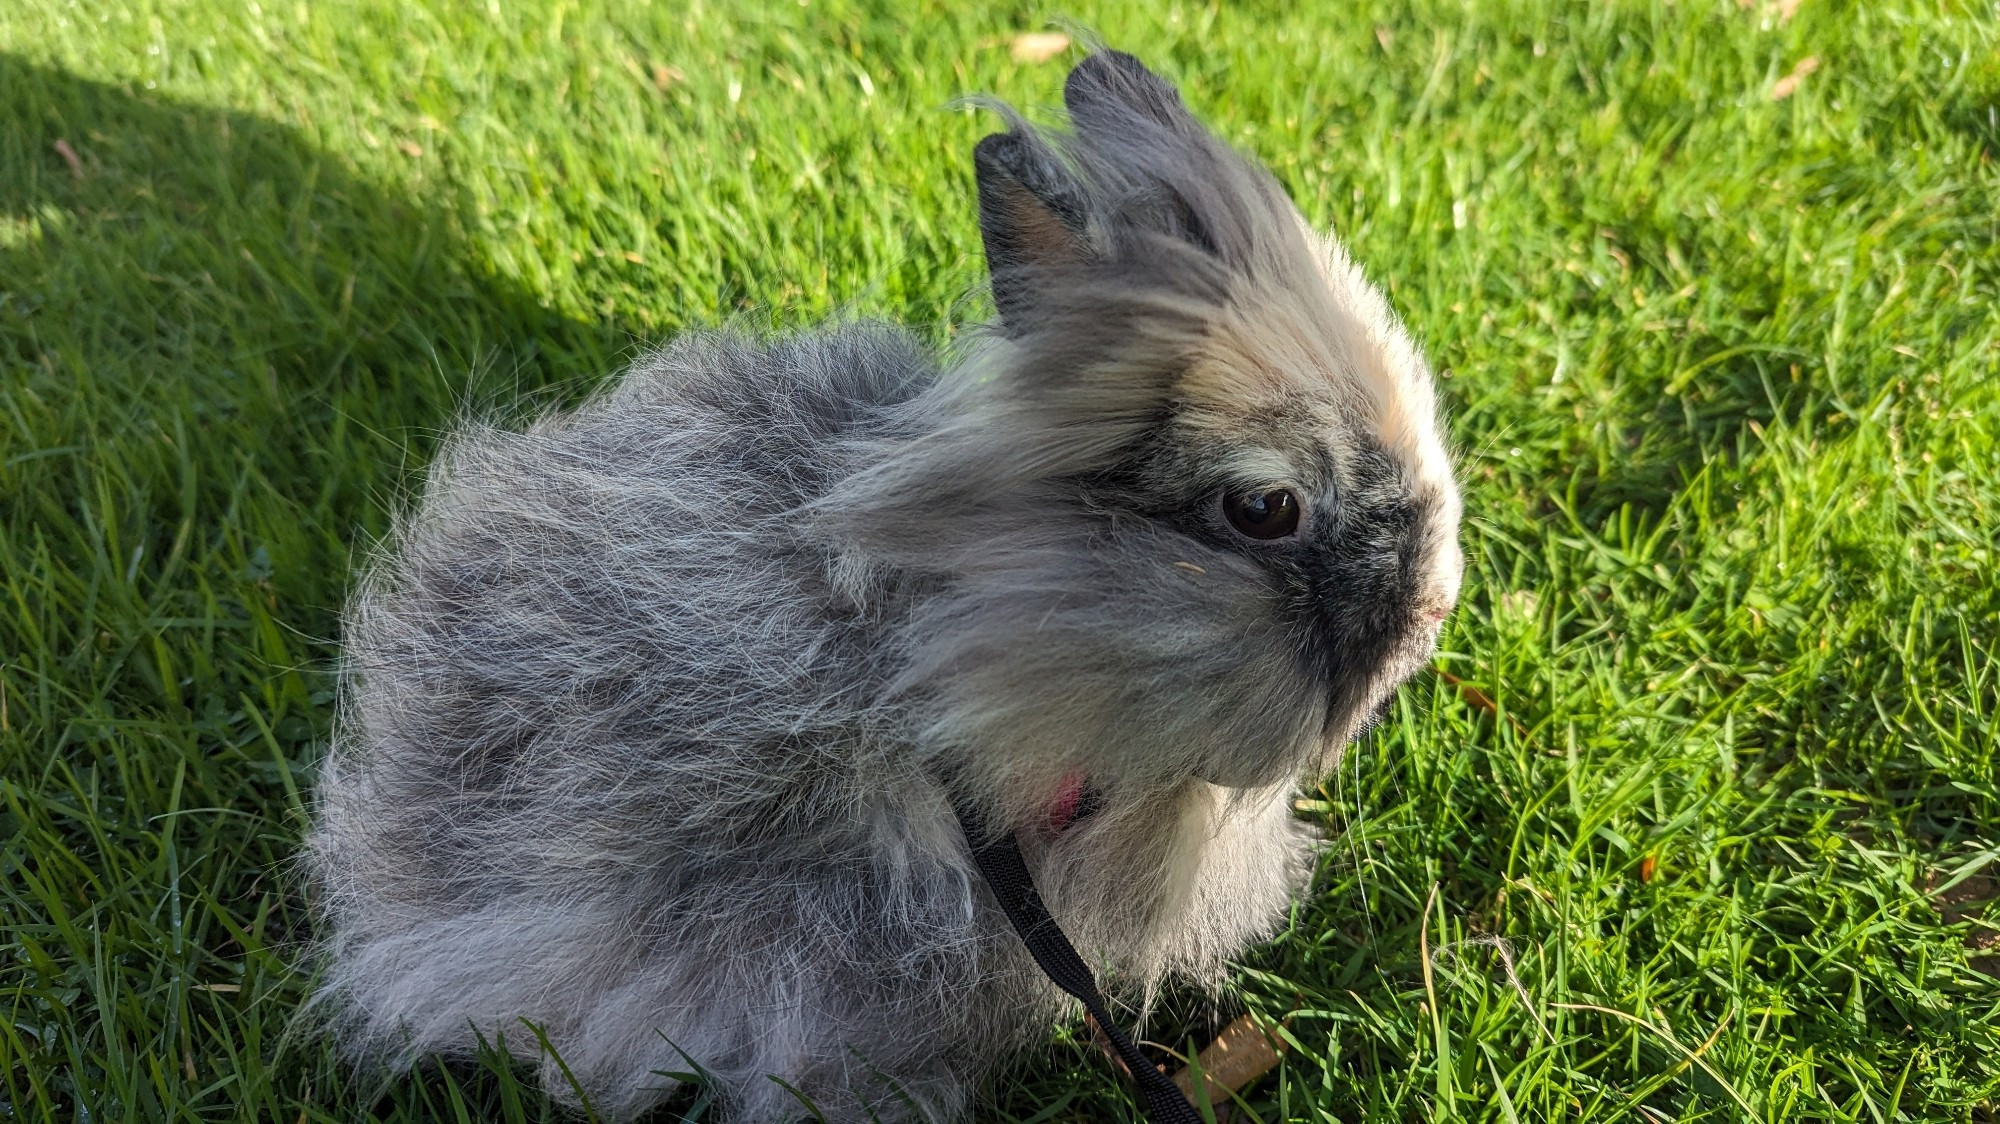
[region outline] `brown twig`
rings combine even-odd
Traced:
[[[1444,682],[1453,687],[1467,704],[1497,719],[1503,717],[1501,709],[1493,698],[1477,687],[1443,669],[1434,666],[1433,670]],[[1511,714],[1504,715],[1519,737],[1527,734],[1526,726]]]

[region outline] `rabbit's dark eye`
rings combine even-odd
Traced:
[[[1250,538],[1261,540],[1272,540],[1295,534],[1300,522],[1300,505],[1290,490],[1277,489],[1263,492],[1225,497],[1223,503],[1225,516],[1237,531]]]

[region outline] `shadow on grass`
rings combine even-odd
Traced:
[[[545,308],[533,295],[483,270],[438,199],[408,199],[370,183],[293,128],[236,112],[182,103],[131,88],[93,81],[0,56],[0,230],[0,356],[23,369],[31,389],[60,407],[98,396],[123,403],[177,385],[194,422],[254,425],[249,452],[280,443],[287,449],[344,410],[357,419],[405,425],[434,423],[468,368],[504,362],[527,389],[609,367],[624,339],[612,326],[580,323]],[[302,477],[279,470],[272,480],[295,485]]]
[[[512,380],[496,397],[576,388],[615,367],[628,339],[616,326],[569,319],[485,268],[446,204],[377,185],[313,143],[310,130],[78,76],[0,53],[0,592],[0,774],[7,794],[0,808],[0,909],[17,961],[0,1021],[0,1101],[31,1114],[153,1120],[232,1105],[246,1117],[336,1119],[329,1107],[362,1095],[312,1032],[285,1037],[306,984],[295,970],[307,924],[286,866],[303,822],[309,763],[330,716],[330,642],[355,552],[373,538],[480,368]],[[387,1097],[414,1118],[441,1095],[487,1119],[548,1115],[490,1072],[459,1086],[404,1082]]]

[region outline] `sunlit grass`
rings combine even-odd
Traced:
[[[1222,132],[1272,165],[1310,216],[1347,236],[1441,368],[1468,497],[1469,591],[1434,675],[1405,690],[1395,715],[1306,805],[1332,838],[1319,889],[1279,940],[1247,957],[1222,1008],[1175,1003],[1151,1034],[1178,1045],[1246,1006],[1285,1019],[1294,1049],[1244,1100],[1261,1120],[1992,1120],[2000,1090],[2000,913],[1987,908],[2000,868],[1996,558],[2000,512],[2000,18],[1959,4],[1556,3],[1189,6],[1087,2],[1056,8],[830,3],[9,3],[0,8],[0,1017],[0,1117],[40,1120],[485,1120],[555,1116],[526,1081],[491,1063],[379,1082],[346,1074],[317,1035],[295,1029],[305,909],[289,869],[329,708],[337,610],[353,568],[458,412],[574,399],[649,341],[732,316],[784,327],[835,314],[895,316],[943,338],[982,311],[968,151],[992,121],[953,103],[969,91],[1052,104],[1066,60],[1014,62],[1008,37],[1064,17],[1152,60]],[[989,1119],[1137,1119],[1096,1052],[1064,1036],[1017,1066]]]

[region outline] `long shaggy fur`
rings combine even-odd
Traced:
[[[725,333],[690,335],[632,368],[597,401],[516,432],[474,425],[457,434],[352,599],[346,623],[344,704],[306,855],[322,923],[326,1005],[352,1054],[378,1063],[468,1052],[482,1035],[541,1065],[552,1093],[572,1094],[523,1021],[537,1025],[599,1113],[627,1119],[661,1100],[689,1068],[712,1074],[736,1120],[776,1122],[804,1113],[795,1089],[833,1121],[957,1118],[995,1056],[1040,1034],[1062,1010],[971,869],[951,796],[1018,835],[1057,919],[1125,993],[1141,995],[1169,972],[1207,981],[1275,922],[1307,875],[1311,840],[1287,807],[1299,774],[1324,766],[1426,655],[1457,590],[1456,504],[1423,360],[1339,248],[1307,230],[1274,181],[1202,131],[1170,87],[1128,57],[1107,51],[1080,63],[1066,91],[1074,132],[1050,136],[1018,122],[980,146],[981,213],[1000,320],[947,370],[899,328],[857,323],[771,342]],[[1276,544],[1243,539],[1220,514],[1231,495],[1289,488],[1308,512],[1297,536]],[[1058,831],[1047,817],[1080,776],[1099,810]]]

